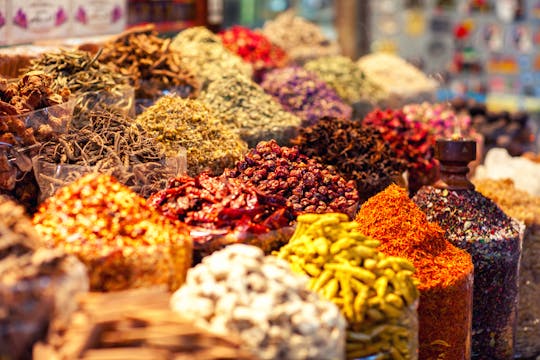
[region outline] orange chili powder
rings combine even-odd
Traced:
[[[390,186],[364,203],[357,215],[356,220],[359,224],[359,230],[364,234],[380,241],[379,250],[388,255],[403,257],[411,261],[417,270],[414,276],[418,281],[418,288],[420,292],[420,301],[418,309],[419,319],[419,340],[420,344],[419,359],[470,359],[471,324],[472,318],[472,298],[473,264],[469,254],[453,245],[445,239],[444,232],[439,225],[429,222],[425,214],[409,199],[406,190],[395,185]]]

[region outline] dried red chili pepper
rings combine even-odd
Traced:
[[[170,219],[182,221],[192,227],[191,235],[194,240],[194,247],[196,254],[196,261],[202,257],[228,244],[239,242],[256,245],[268,252],[277,248],[286,239],[287,231],[279,232],[283,228],[288,227],[294,219],[292,212],[287,208],[285,198],[274,194],[266,194],[240,179],[228,178],[223,176],[213,177],[207,173],[203,173],[195,177],[184,176],[171,179],[166,189],[155,194],[148,199],[148,204]]]

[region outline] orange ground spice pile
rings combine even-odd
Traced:
[[[469,254],[451,245],[444,237],[445,232],[437,224],[429,222],[425,214],[409,199],[406,190],[395,185],[390,186],[364,203],[357,215],[356,220],[359,224],[359,231],[382,242],[378,249],[385,254],[402,257],[411,261],[417,270],[414,276],[418,281],[418,288],[420,292],[420,301],[418,310],[420,327],[419,332],[419,340],[420,344],[419,359],[462,359],[470,357],[471,324],[472,318],[472,296],[473,264]]]

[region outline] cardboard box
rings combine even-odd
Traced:
[[[71,27],[71,0],[8,0],[8,21],[10,29],[8,44],[28,43],[39,39],[63,37],[67,36]]]
[[[127,0],[72,0],[72,12],[73,24],[71,36],[90,36],[104,34],[120,33],[125,29],[127,21]]]

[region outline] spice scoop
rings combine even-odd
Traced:
[[[511,359],[514,352],[514,343],[517,312],[518,280],[524,225],[508,216],[492,201],[475,191],[474,186],[467,178],[468,163],[476,158],[476,146],[473,140],[457,138],[455,139],[441,139],[436,141],[436,155],[441,164],[440,171],[441,180],[433,186],[427,186],[420,189],[412,200],[427,214],[428,219],[437,223],[445,230],[448,240],[456,246],[467,251],[472,257],[474,265],[473,316],[472,331],[472,359]]]

